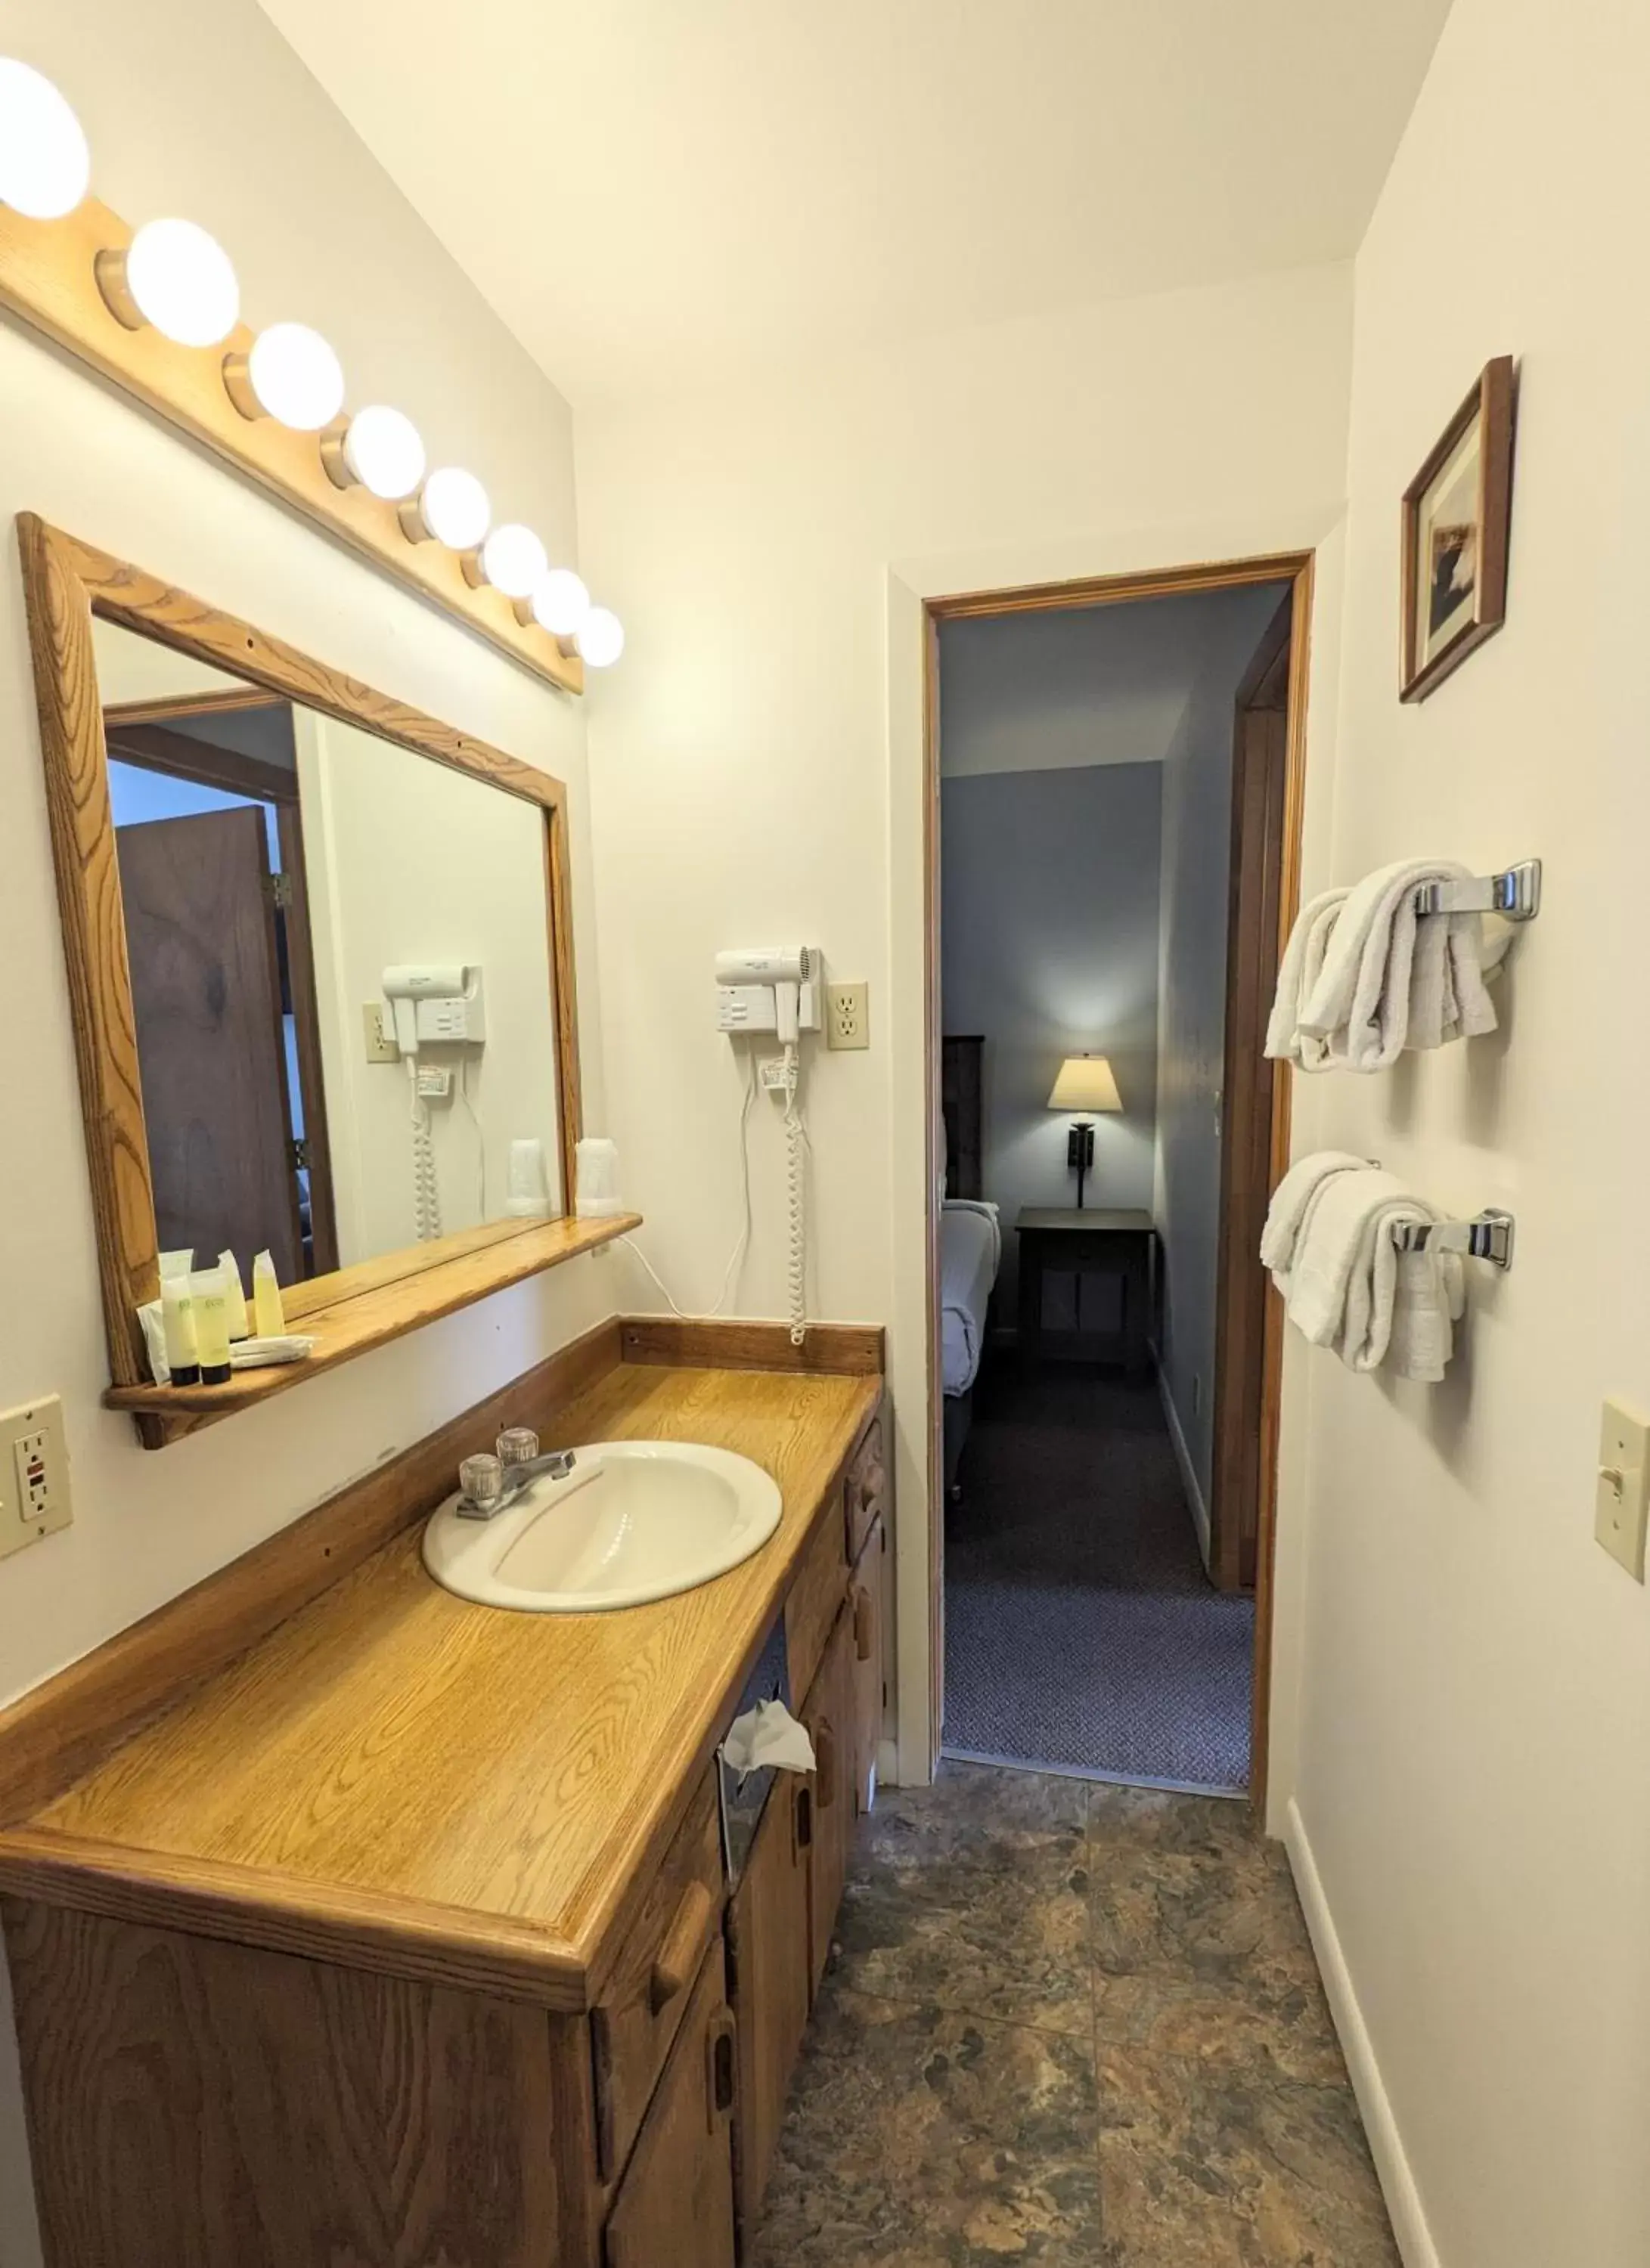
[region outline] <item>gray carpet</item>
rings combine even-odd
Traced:
[[[1135,1386],[1089,1367],[1053,1367],[1023,1383],[1008,1363],[976,1388],[975,1422],[961,1462],[962,1502],[947,1509],[945,1753],[1087,1776],[1228,1793],[1248,1785],[1253,1609],[1249,1598],[1220,1594],[1206,1580],[1155,1385]]]

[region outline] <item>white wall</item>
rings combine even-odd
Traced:
[[[0,957],[28,980],[11,988],[10,1057],[31,1074],[0,1124],[0,1406],[54,1391],[63,1395],[74,1495],[73,1528],[0,1565],[0,1700],[10,1698],[217,1567],[611,1310],[614,1271],[587,1259],[528,1284],[155,1455],[139,1452],[129,1423],[99,1407],[107,1376],[86,1174],[16,546],[0,546],[0,829],[10,859],[0,904]],[[379,392],[403,401],[442,454],[460,452],[566,556],[574,537],[566,408],[440,252],[249,0],[161,0],[138,11],[102,0],[27,0],[8,11],[4,45],[55,76],[77,101],[92,140],[98,193],[129,217],[181,210],[218,228],[237,257],[253,316],[303,315],[328,329],[360,399]],[[28,508],[386,689],[568,779],[571,793],[584,1034],[593,1114],[601,1108],[581,710],[379,577],[8,321],[0,324],[0,519]],[[9,2023],[0,2019],[0,2264],[32,2268],[36,2260]]]
[[[1285,590],[1271,584],[1206,599],[1202,663],[1163,765],[1157,1114],[1153,1205],[1162,1244],[1160,1373],[1188,1454],[1200,1502],[1192,1508],[1206,1556],[1208,1509],[1211,1502],[1224,1058],[1234,711],[1237,688]]]
[[[1381,1385],[1313,1359],[1305,1475],[1312,1518],[1294,1837],[1322,1889],[1320,1927],[1364,2053],[1365,2094],[1412,2268],[1640,2268],[1650,2254],[1650,1598],[1592,1540],[1600,1403],[1609,1394],[1650,1409],[1650,1281],[1644,1224],[1650,1057],[1644,1047],[1643,845],[1650,821],[1643,625],[1650,603],[1650,438],[1641,378],[1650,333],[1642,289],[1650,18],[1638,0],[1602,0],[1579,17],[1548,0],[1457,0],[1358,263],[1343,683],[1328,872],[1349,878],[1395,856],[1437,849],[1485,866],[1543,856],[1547,904],[1514,950],[1499,1035],[1401,1064],[1389,1078],[1309,1081],[1315,1136],[1372,1155],[1461,1211],[1503,1203],[1518,1216],[1517,1264],[1503,1281],[1474,1266],[1465,1343],[1440,1388]],[[1399,706],[1396,681],[1399,494],[1484,360],[1505,350],[1522,357],[1507,626],[1419,707]]]
[[[650,1217],[644,1238],[683,1304],[710,1300],[738,1226],[737,1072],[711,1023],[709,962],[718,946],[791,936],[820,943],[836,973],[871,981],[871,1050],[810,1056],[815,1314],[888,1320],[898,1440],[902,1771],[925,1771],[926,1629],[921,817],[922,596],[1287,549],[1328,537],[1341,513],[1349,338],[1348,274],[1337,267],[1138,301],[851,357],[738,392],[687,393],[578,421],[578,478],[586,567],[627,620],[628,661],[592,702],[591,741],[612,1110],[629,1194]],[[783,1312],[778,1128],[755,1126],[757,1235],[737,1294],[740,1312]],[[647,1286],[622,1260],[628,1296],[651,1305]]]
[[[294,709],[320,1029],[342,1265],[398,1250],[416,1236],[407,1064],[368,1064],[363,1041],[362,1006],[380,998],[383,968],[404,961],[480,965],[487,1039],[479,1047],[431,1046],[420,1059],[453,1072],[453,1095],[428,1105],[443,1229],[447,1234],[503,1217],[512,1138],[541,1140],[554,1213],[561,1211],[556,1058],[542,809],[317,711]],[[458,1087],[466,1079],[473,1116]]]

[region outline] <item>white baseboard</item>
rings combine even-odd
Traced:
[[[1440,2258],[1428,2228],[1420,2198],[1375,2057],[1298,1806],[1292,1797],[1285,1810],[1284,1838],[1313,1946],[1404,2268],[1441,2268]]]
[[[1206,1572],[1211,1572],[1212,1533],[1209,1515],[1163,1368],[1160,1366],[1157,1370],[1159,1392],[1189,1507],[1197,1535],[1200,1551]]]

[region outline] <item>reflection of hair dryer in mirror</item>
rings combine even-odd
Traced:
[[[419,1051],[430,1046],[480,1046],[486,1038],[482,968],[479,964],[399,964],[383,969],[382,988],[391,1011],[397,1049],[408,1069],[414,1160],[414,1223],[419,1241],[433,1241],[444,1233],[429,1099],[451,1097],[455,1084],[451,1068],[419,1068]],[[477,1225],[486,1216],[486,1157],[482,1122],[468,1091],[468,1057],[462,1060],[455,1087],[474,1124],[478,1153],[479,1185]]]
[[[396,1046],[402,1057],[415,1057],[423,1047],[433,1044],[480,1044],[486,1039],[482,971],[479,964],[400,964],[385,968],[382,978],[384,994],[391,1010]]]

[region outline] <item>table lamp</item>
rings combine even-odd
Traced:
[[[1086,1054],[1064,1060],[1048,1100],[1050,1111],[1119,1113],[1123,1108],[1110,1064],[1103,1055]],[[1072,1124],[1068,1136],[1067,1167],[1078,1174],[1077,1209],[1082,1209],[1085,1175],[1093,1167],[1094,1129],[1092,1118],[1079,1116]]]

